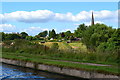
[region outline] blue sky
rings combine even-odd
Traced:
[[[28,33],[30,34],[28,35],[35,35],[42,31],[47,30],[55,29],[58,33],[63,31],[70,30],[73,32],[78,26],[80,24],[84,23],[87,25],[91,24],[90,23],[91,17],[90,19],[91,13],[92,10],[95,14],[95,21],[99,23],[103,23],[113,27],[113,28],[117,28],[118,27],[116,11],[118,10],[118,3],[116,2],[3,2],[2,5],[2,15],[4,16],[3,19],[4,20],[0,28],[4,28],[0,30],[2,30],[5,32],[20,32],[24,31]],[[25,15],[23,12],[20,11],[25,11]],[[15,15],[16,17],[13,16]],[[21,17],[18,16],[20,15]],[[7,13],[7,17],[6,15]],[[26,17],[27,15],[27,19]]]

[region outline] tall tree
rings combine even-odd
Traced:
[[[41,37],[46,37],[48,35],[48,31],[43,31],[44,32],[40,32],[38,35]]]
[[[21,38],[24,39],[29,35],[25,32],[21,32],[20,35],[21,33]]]
[[[6,40],[5,39],[6,34],[4,32],[0,32],[0,41]]]
[[[82,41],[85,45],[86,43],[86,46],[90,49],[96,50],[94,49],[97,48],[100,44],[105,42],[106,43],[107,42],[110,37],[111,39],[112,34],[114,33],[114,29],[113,29],[110,27],[106,25],[102,24],[97,24],[89,26],[83,33],[82,36]]]
[[[71,37],[69,36],[73,36],[72,35],[71,31],[66,31],[65,34],[65,38],[68,39]]]
[[[61,34],[62,39],[63,38],[65,37],[65,33],[63,31]]]
[[[26,40],[33,40],[33,37],[32,36],[28,36],[27,35]]]
[[[54,38],[55,40],[56,36],[56,33],[54,29],[51,30],[53,31],[49,31],[49,36],[50,38]]]
[[[112,35],[111,38],[108,39],[107,42],[104,42],[102,43],[98,46],[97,51],[99,52],[106,53],[104,52],[111,53],[115,53],[115,55],[119,54],[120,52],[120,45],[119,47],[120,41],[120,34],[119,36],[120,32],[120,29],[116,29]],[[120,59],[119,58],[119,60],[120,60]]]
[[[82,33],[87,29],[87,26],[84,25],[86,24],[82,24],[78,26],[80,27],[77,28],[77,31],[76,29],[74,33],[75,37],[79,37],[80,39],[82,37]]]
[[[19,34],[13,33],[9,34],[6,34],[5,39],[8,40],[20,39],[21,38]]]

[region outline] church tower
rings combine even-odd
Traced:
[[[92,16],[91,25],[94,25],[94,16],[92,11]]]

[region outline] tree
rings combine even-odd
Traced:
[[[63,34],[65,34],[65,38],[67,39],[71,38],[69,37],[72,36],[71,31],[67,31]]]
[[[94,50],[102,43],[106,43],[108,40],[109,39],[111,38],[113,33],[114,33],[115,30],[108,26],[103,24],[97,24],[90,26],[86,28],[87,29],[83,31],[81,37],[82,35],[82,41],[89,49]]]
[[[101,43],[100,44],[97,48],[97,52],[102,54],[102,53],[106,54],[105,53],[109,55],[107,58],[107,59],[115,62],[120,63],[120,57],[119,59],[120,54],[119,56],[120,50],[120,45],[119,47],[120,41],[120,34],[119,36],[120,32],[120,29],[116,29],[114,33],[112,34],[111,38],[109,38],[107,42]]]
[[[116,29],[114,33],[113,35],[112,33],[112,37],[109,39],[108,40],[109,44],[110,42],[113,43],[115,45],[115,49],[118,49],[120,53],[120,45],[119,47],[120,41],[120,28],[118,29]]]
[[[60,34],[56,34],[56,39],[60,39]]]
[[[77,31],[76,29],[74,33],[75,37],[83,38],[82,37],[83,32],[87,29],[87,26],[84,25],[86,24],[82,24],[78,26],[80,27],[77,28]]]
[[[94,49],[99,45],[99,39],[100,35],[97,33],[96,33],[92,34],[92,36],[90,38],[91,48]]]
[[[54,29],[51,30],[53,31],[49,31],[49,36],[50,38],[54,38],[55,40],[56,36],[56,33]]]
[[[62,38],[66,37],[65,36],[64,32],[62,32],[61,35]]]
[[[26,40],[31,40],[29,41],[33,40],[33,37],[32,36],[26,36]]]
[[[38,35],[41,37],[46,37],[48,35],[48,31],[43,31],[44,32],[40,32]]]
[[[94,28],[96,27],[92,26],[90,26],[83,32],[82,32],[81,36],[83,37],[81,39],[82,41],[87,47],[88,48],[90,49],[91,47],[90,39],[92,35],[93,33],[94,35]]]
[[[25,32],[21,32],[20,34],[22,39],[24,39],[29,35]]]
[[[6,34],[5,39],[5,40],[9,40],[20,39],[21,38],[19,34],[13,33],[9,34]]]
[[[0,32],[0,41],[6,40],[5,39],[6,34],[4,32]]]

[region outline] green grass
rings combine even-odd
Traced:
[[[67,44],[68,43],[63,42],[59,42],[58,45],[59,45],[59,49],[62,50],[68,50],[72,48],[72,47]]]
[[[81,43],[73,43],[59,42],[47,42],[42,45],[45,45],[51,48],[52,44],[54,43],[58,43],[59,49],[59,50],[68,51],[75,50],[77,52],[84,52],[82,53],[87,52],[87,50],[86,46]]]
[[[118,64],[117,60],[117,55],[115,54],[108,54],[100,53],[100,54],[93,52],[91,53],[87,51],[88,52],[85,52],[86,48],[82,43],[73,43],[57,42],[47,42],[42,45],[32,43],[28,41],[21,40],[17,40],[13,46],[7,45],[7,41],[6,44],[6,45],[2,47],[3,54],[2,52],[3,59],[4,58],[9,58],[14,59],[25,60],[29,61],[36,62],[44,64],[53,65],[57,66],[73,68],[78,69],[83,69],[92,71],[94,70],[99,72],[103,72],[115,74],[118,74],[118,70],[117,68]],[[111,65],[109,64],[113,65],[112,68],[110,67],[95,66],[85,65],[75,63],[59,61],[58,60],[74,61],[77,62],[94,63],[106,64]],[[48,46],[45,51],[45,46],[42,46],[44,45]],[[77,49],[72,48],[72,46],[77,47]],[[58,45],[54,46],[56,45],[53,43],[58,43]],[[59,50],[58,48],[59,46]]]
[[[87,52],[87,47],[81,43],[69,43],[69,45],[73,48],[77,50],[81,50],[83,52]]]
[[[42,45],[45,45],[51,48],[51,47],[53,44],[54,43],[58,43],[59,49],[62,50],[66,50],[71,48],[71,46],[64,42],[47,42]]]
[[[101,64],[110,65],[117,66],[118,64],[119,63],[109,62],[104,62],[98,61],[100,62],[96,61],[98,62],[94,61],[90,61],[84,60],[85,61],[78,59],[72,58],[58,57],[51,56],[51,54],[49,55],[45,55],[35,54],[21,53],[15,53],[3,52],[3,57],[5,55],[9,55],[20,56],[24,57],[31,58],[31,56],[35,58],[43,59],[54,60],[60,60],[69,61],[78,62],[91,63]]]
[[[68,62],[55,61],[51,61],[49,57],[49,59],[45,59],[39,55],[40,56],[36,55],[35,55],[30,54],[32,55],[28,54],[30,55],[26,54],[21,53],[23,54],[17,53],[9,53],[3,52],[2,55],[3,58],[14,59],[28,61],[34,62],[42,64],[52,65],[62,67],[60,68],[64,67],[76,69],[83,70],[92,71],[96,71],[102,73],[113,74],[117,75],[120,73],[118,72],[120,69],[116,66],[109,67],[101,66],[96,66],[86,65],[74,63]]]

